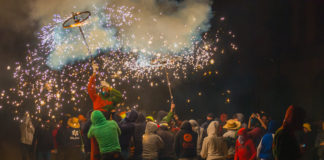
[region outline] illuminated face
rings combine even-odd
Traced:
[[[109,88],[107,87],[102,87],[102,92],[109,92]]]

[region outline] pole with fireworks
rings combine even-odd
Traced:
[[[78,27],[82,36],[84,43],[86,46],[88,51],[88,55],[91,55],[91,53],[89,46],[86,39],[83,31],[81,26],[85,24],[85,22],[91,15],[92,14],[88,11],[83,11],[85,12],[75,12],[77,13],[72,12],[72,17],[68,18],[63,24],[63,28],[71,28]],[[91,61],[93,61],[93,57],[91,56]]]

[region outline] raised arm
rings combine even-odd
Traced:
[[[98,65],[94,63],[92,66],[93,70],[93,73],[89,80],[88,87],[88,93],[92,101],[93,101],[97,98],[98,94],[97,96],[95,85],[96,85],[96,73],[98,69]]]
[[[167,121],[165,122],[170,123],[173,117],[174,113],[175,104],[173,102],[170,107],[170,111],[167,116],[163,117],[162,121]]]

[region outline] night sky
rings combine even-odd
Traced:
[[[222,112],[230,113],[241,112],[249,114],[263,109],[273,117],[278,119],[283,117],[283,113],[290,104],[299,104],[305,108],[310,120],[323,119],[324,111],[324,23],[323,0],[298,0],[294,1],[278,0],[252,0],[248,1],[236,0],[215,0],[213,4],[214,17],[211,21],[212,26],[210,32],[214,31],[220,26],[232,31],[235,35],[239,48],[238,52],[217,56],[215,67],[209,69],[219,71],[219,75],[203,76],[203,72],[194,74],[186,80],[173,82],[173,89],[178,112],[183,118],[188,118],[194,115],[204,115],[208,112],[214,112],[218,115]],[[0,45],[0,89],[7,89],[15,85],[10,71],[6,69],[8,65],[12,65],[17,61],[24,61],[26,54],[26,44],[37,44],[36,34],[39,29],[38,21],[30,20],[28,0],[15,0],[7,1],[1,0],[0,21]],[[167,102],[168,92],[166,85],[155,88],[147,88],[133,93],[136,100],[137,96],[142,96],[139,105],[145,109],[150,111],[161,109],[168,110]],[[220,17],[226,17],[225,23],[221,25],[217,22]],[[226,98],[230,98],[230,103],[225,103]],[[203,96],[197,96],[200,91]],[[188,104],[187,99],[192,100]],[[230,89],[230,94],[226,93]]]

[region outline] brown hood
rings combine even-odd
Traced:
[[[286,112],[286,114],[283,123],[282,127],[291,130],[297,130],[302,129],[302,125],[306,116],[305,110],[300,107],[295,105],[290,105]]]

